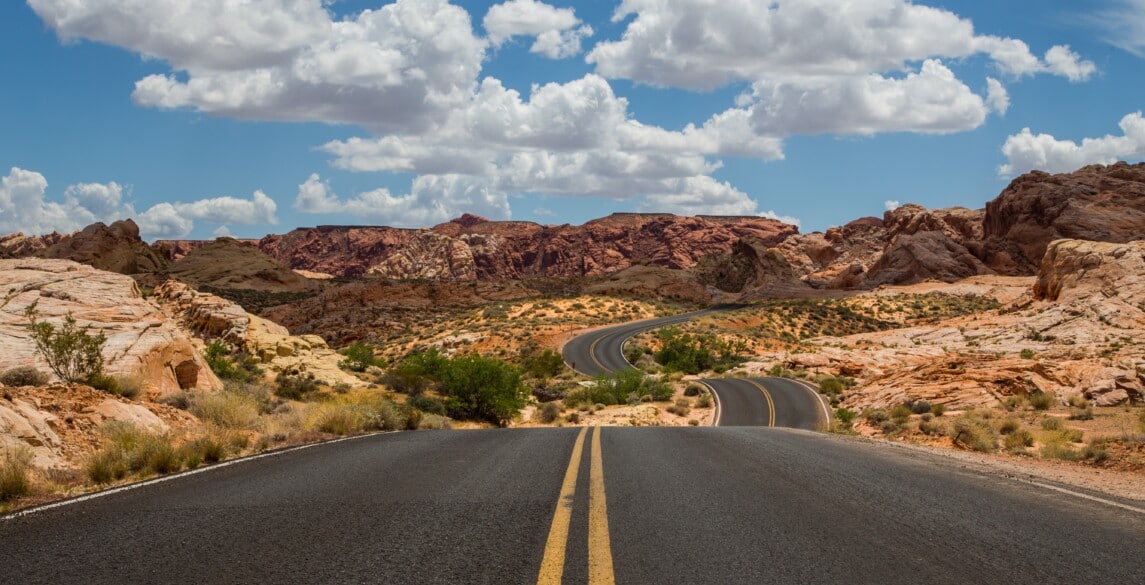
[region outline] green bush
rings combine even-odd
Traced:
[[[1026,349],[1021,350],[1020,355],[1021,359],[1033,359],[1036,355],[1033,349],[1026,348]]]
[[[563,357],[557,352],[551,349],[545,349],[545,350],[532,352],[524,356],[522,360],[522,365],[524,373],[534,378],[550,378],[560,375],[565,369],[565,363]]]
[[[999,427],[999,433],[1003,435],[1009,435],[1020,429],[1020,421],[1013,418],[1008,418],[1003,421]]]
[[[653,354],[655,361],[669,371],[678,371],[693,375],[719,367],[724,371],[742,363],[745,359],[739,354],[746,350],[744,343],[732,344],[707,333],[699,334],[684,333],[677,327],[665,327],[657,332],[662,347]]]
[[[262,370],[258,367],[257,362],[252,356],[242,352],[232,352],[225,344],[218,340],[213,340],[204,350],[204,358],[212,372],[221,379],[244,383],[253,381],[262,376]]]
[[[423,394],[418,394],[409,397],[406,404],[423,412],[442,416],[446,414],[446,409],[443,402]]]
[[[370,367],[383,367],[385,363],[382,359],[375,356],[373,347],[362,342],[356,342],[341,350],[340,353],[346,357],[340,362],[340,366],[355,372],[364,372]]]
[[[857,413],[844,407],[839,407],[834,414],[836,419],[845,426],[849,428],[857,416]]]
[[[13,387],[32,386],[43,386],[47,384],[49,380],[49,376],[32,366],[19,366],[7,370],[0,374],[0,384]]]
[[[296,374],[279,373],[275,379],[274,395],[290,400],[303,400],[316,393],[319,389],[319,383],[312,375],[304,376]]]
[[[29,495],[33,489],[29,474],[31,468],[32,452],[26,448],[17,449],[5,449],[0,457],[0,502],[5,502]]]
[[[442,391],[447,396],[446,405],[449,415],[455,418],[481,420],[503,426],[524,407],[527,391],[522,382],[520,372],[514,367],[498,359],[469,354],[449,360],[439,379]]]
[[[37,351],[45,360],[52,371],[62,380],[73,383],[81,383],[102,373],[103,363],[102,349],[107,338],[102,334],[92,335],[88,333],[89,327],[80,328],[71,313],[66,316],[63,325],[59,327],[45,321],[37,321],[36,302],[27,307],[25,314],[29,321],[29,332]]]

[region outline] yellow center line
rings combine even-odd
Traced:
[[[589,352],[589,356],[597,366],[603,370],[608,371],[608,370],[600,361],[597,357],[596,352],[596,345],[604,338],[602,337],[594,340],[590,345]]]
[[[584,427],[577,436],[563,482],[546,545],[537,581],[538,585],[559,585],[562,581],[566,549],[575,490],[583,449],[584,440],[588,427]]]
[[[754,381],[748,380],[749,383],[755,386],[762,391],[769,408],[769,419],[768,426],[771,427],[775,426],[775,411],[774,402],[770,393],[764,386]]]
[[[594,432],[591,452],[589,511],[589,543],[588,558],[589,564],[588,581],[590,585],[611,585],[615,583],[610,542],[600,439],[601,435],[601,427],[596,427]]]

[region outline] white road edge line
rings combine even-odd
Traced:
[[[705,381],[699,379],[698,382],[708,388],[709,393],[713,396],[716,404],[716,414],[713,420],[712,426],[714,427],[719,426],[719,423],[722,417],[722,404],[717,394],[712,386]]]
[[[1140,514],[1145,514],[1145,509],[1140,508],[1126,504],[1080,492],[1030,479],[1020,478],[1014,478],[1020,481],[1075,497],[1115,507]]]
[[[823,409],[825,417],[825,424],[829,426],[831,423],[831,414],[826,402],[820,392],[811,384],[801,380],[791,379],[793,381],[797,383],[813,394],[814,398],[819,402]]]
[[[374,433],[297,446],[221,462],[191,470],[112,488],[14,512],[0,517],[0,522],[6,521],[88,501],[169,481],[208,472],[243,463],[294,452],[322,445],[326,445],[384,434],[388,434],[396,431],[385,431]]]

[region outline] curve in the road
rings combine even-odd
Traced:
[[[718,413],[715,426],[776,426],[817,430],[822,429],[829,421],[830,415],[815,389],[800,381],[774,377],[760,378],[714,378],[701,380],[712,392],[717,402]],[[566,343],[562,350],[566,363],[580,373],[592,376],[634,368],[623,356],[623,345],[630,337],[645,331],[687,321],[722,309],[715,308],[661,318],[644,320],[585,332]]]

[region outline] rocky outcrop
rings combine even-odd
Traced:
[[[328,347],[323,338],[315,335],[293,335],[284,327],[266,319],[249,314],[238,305],[215,295],[199,292],[178,281],[170,280],[155,288],[155,293],[165,311],[205,341],[220,340],[257,358],[270,377],[279,372],[311,374],[317,379],[332,385],[343,384],[354,387],[366,385],[362,381],[338,368],[343,356]]]
[[[1145,238],[1145,163],[1131,165],[1121,162],[1110,166],[1094,165],[1085,167],[1073,173],[1053,175],[1036,171],[1019,176],[996,198],[987,204],[983,222],[985,242],[979,256],[1000,273],[1029,273],[1038,266],[1049,243],[1060,238],[1120,243]]]
[[[168,276],[197,287],[207,286],[219,289],[268,291],[273,292],[304,292],[317,290],[318,284],[296,273],[283,265],[277,260],[260,251],[255,245],[230,238],[219,238],[204,245],[190,250],[180,259],[172,264],[167,272]]]
[[[1121,244],[1074,240],[1060,240],[1049,243],[1033,288],[1033,295],[1039,300],[1066,302],[1118,300],[1126,304],[1140,307],[1145,301],[1145,241],[1137,241]]]
[[[154,305],[143,298],[135,282],[129,277],[65,260],[22,259],[18,260],[0,260],[0,291],[5,291],[0,309],[0,370],[30,364],[48,373],[47,366],[29,338],[25,310],[35,302],[38,319],[60,324],[69,313],[80,325],[107,337],[103,352],[105,373],[140,380],[147,395],[156,396],[188,389],[210,390],[220,388],[221,384],[207,366],[187,335]]]
[[[29,257],[59,242],[65,236],[56,232],[40,236],[27,236],[21,232],[14,233],[0,236],[0,259],[11,259]]]
[[[110,226],[98,222],[88,226],[80,231],[62,238],[55,244],[35,254],[37,257],[70,260],[89,265],[99,269],[122,274],[135,274],[156,272],[165,269],[168,263],[166,259],[159,255],[140,238],[138,226],[131,219],[113,222]]]
[[[574,277],[603,275],[643,263],[674,269],[689,269],[707,255],[727,253],[742,236],[751,235],[772,246],[797,233],[797,228],[771,219],[755,217],[686,217],[667,214],[638,214],[622,213],[595,220],[580,226],[545,226],[528,222],[493,222],[470,214],[427,230],[407,230],[384,227],[334,227],[302,228],[281,236],[269,236],[260,242],[260,248],[292,268],[343,276],[356,276],[372,271],[400,278],[431,278],[439,280],[500,280],[539,277]]]
[[[772,295],[797,294],[810,287],[799,279],[792,267],[781,253],[769,247],[757,237],[749,235],[741,238],[727,254],[707,256],[695,267],[694,272],[699,282],[729,293],[742,293],[749,290],[751,296],[758,297]]]

